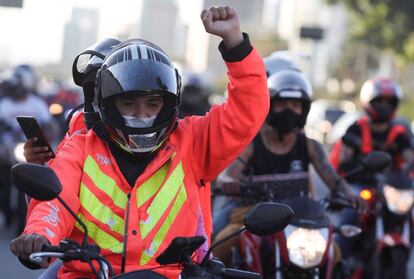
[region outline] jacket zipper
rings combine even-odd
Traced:
[[[127,196],[127,202],[126,215],[124,229],[124,235],[123,250],[122,259],[121,270],[121,274],[125,272],[126,256],[128,233],[129,214],[130,206],[130,199],[131,193],[129,192]]]

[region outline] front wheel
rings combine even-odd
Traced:
[[[340,260],[336,265],[333,271],[333,279],[343,279],[350,278],[351,272],[350,268],[349,263],[343,260]]]
[[[408,258],[409,256],[408,251],[405,247],[399,246],[398,246],[391,249],[391,265],[389,269],[390,271],[389,276],[386,278],[395,279],[393,278],[406,279],[407,277],[407,266]]]
[[[372,273],[374,279],[407,279],[407,266],[409,255],[409,250],[402,246],[396,246],[394,247],[388,248],[382,251],[382,254],[379,256],[374,256],[373,267]]]

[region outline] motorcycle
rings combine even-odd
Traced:
[[[335,256],[335,249],[333,238],[335,232],[349,238],[354,237],[361,232],[360,228],[347,224],[337,227],[332,224],[326,210],[337,210],[354,207],[338,193],[334,193],[318,202],[307,196],[298,196],[284,200],[276,199],[283,196],[282,190],[277,183],[251,183],[241,187],[244,192],[238,195],[245,196],[248,191],[247,199],[255,201],[272,201],[283,202],[293,209],[295,215],[290,224],[281,232],[262,238],[245,232],[241,235],[238,247],[233,247],[233,261],[235,267],[244,267],[252,271],[264,274],[264,278],[347,278],[348,274],[347,262]],[[365,169],[377,171],[384,169],[388,165],[390,158],[386,153],[378,152],[373,152],[365,159],[359,167],[345,175],[351,175]]]
[[[6,224],[8,227],[12,225],[13,221],[17,221],[17,235],[21,232],[24,226],[25,218],[25,208],[26,204],[23,193],[17,192],[12,186],[12,183],[10,175],[10,169],[12,165],[18,162],[26,162],[23,153],[24,137],[20,130],[16,130],[7,123],[1,122],[0,125],[0,199],[1,209],[5,216]]]
[[[414,201],[414,186],[412,178],[406,173],[398,172],[390,172],[379,178],[377,184],[371,187],[364,187],[356,184],[352,186],[355,192],[367,201],[371,209],[370,213],[365,215],[358,214],[357,221],[362,229],[362,233],[354,245],[358,247],[358,251],[352,251],[350,257],[353,264],[353,271],[352,278],[407,278],[407,265],[409,258],[412,241],[412,229],[413,225],[412,212]]]
[[[91,269],[97,278],[137,279],[142,278],[152,279],[165,278],[152,270],[139,270],[114,276],[111,265],[105,258],[100,255],[100,247],[88,243],[88,231],[85,225],[59,195],[62,189],[60,182],[53,170],[45,166],[28,163],[20,163],[12,167],[12,175],[17,188],[32,198],[44,201],[56,199],[60,202],[84,229],[84,238],[81,244],[69,239],[63,239],[58,246],[44,245],[41,252],[33,253],[30,257],[31,261],[20,259],[23,264],[30,268],[38,268],[38,263],[45,258],[55,257],[65,261],[79,260],[89,263]],[[156,259],[161,268],[166,265],[170,266],[174,264],[182,268],[180,278],[200,279],[215,278],[262,278],[260,274],[251,272],[227,268],[217,259],[209,257],[213,249],[228,239],[247,230],[253,234],[262,236],[280,231],[287,226],[293,216],[292,210],[287,205],[272,203],[260,203],[247,214],[244,220],[244,226],[237,232],[229,236],[221,242],[211,246],[201,263],[192,262],[191,256],[205,241],[204,237],[199,236],[189,237],[178,237],[174,239],[166,250]],[[98,269],[93,265],[93,261],[98,262]]]

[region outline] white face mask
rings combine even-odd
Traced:
[[[138,117],[122,115],[125,122],[126,126],[133,128],[147,128],[152,127],[157,115],[156,115],[149,117]]]

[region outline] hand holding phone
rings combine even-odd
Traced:
[[[35,117],[29,116],[19,116],[16,118],[23,132],[28,140],[27,141],[24,146],[24,155],[28,162],[39,163],[43,163],[55,157],[53,150],[47,140],[42,131],[40,126]]]

